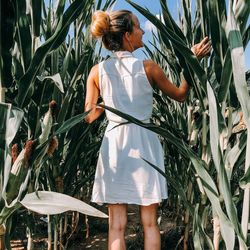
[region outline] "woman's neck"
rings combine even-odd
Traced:
[[[119,50],[124,51],[128,51],[132,53],[135,49],[134,48],[131,43],[126,42],[122,45],[124,46]]]

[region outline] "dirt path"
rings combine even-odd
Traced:
[[[90,235],[86,238],[87,229],[86,231],[86,225],[84,221],[79,221],[76,231],[71,238],[67,249],[72,250],[81,250],[85,249],[100,250],[107,250],[108,228],[108,219],[101,219],[92,217],[88,217],[88,223],[89,227],[88,234]],[[126,240],[127,250],[138,250],[143,249],[143,235],[140,223],[139,216],[139,210],[138,206],[130,205],[128,207],[128,224],[126,232]],[[171,233],[171,229],[176,231],[175,225],[172,219],[165,216],[167,215],[163,215],[161,219],[160,227],[161,233],[162,245],[162,249],[168,249],[170,250],[176,248],[171,248],[171,244],[175,247],[180,237],[181,236],[174,233],[169,240],[168,234]],[[27,240],[24,232],[19,231],[21,230],[25,230],[25,228],[20,227],[14,236],[15,236],[11,242],[13,250],[22,250],[27,249]],[[43,250],[47,249],[47,244],[46,225],[44,223],[42,231],[40,228],[40,234],[34,236],[34,250]],[[107,213],[107,208],[102,206],[101,210]],[[169,246],[166,248],[166,244]]]

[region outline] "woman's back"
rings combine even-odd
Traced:
[[[147,78],[142,61],[137,59],[129,51],[120,51],[112,54],[112,55],[108,60],[104,61],[99,64],[99,83],[100,93],[104,101],[105,105],[112,107],[143,121],[148,121],[152,113],[153,90]],[[111,121],[120,122],[124,120],[113,113],[106,111],[107,118]]]

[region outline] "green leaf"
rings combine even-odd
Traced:
[[[195,210],[193,222],[193,233],[194,231],[193,235],[194,249],[198,250],[202,250],[203,248],[202,243],[200,237],[200,233],[198,223],[198,216],[199,204],[197,204],[195,208]]]
[[[1,119],[0,128],[0,159],[2,159],[0,162],[0,172],[3,172],[4,168],[4,164],[6,156],[6,151],[5,153],[6,147],[6,140],[7,120],[9,119],[10,109],[10,104],[2,103],[0,101],[0,115]]]
[[[226,29],[228,41],[230,47],[231,55],[233,70],[233,76],[236,92],[241,105],[245,121],[248,128],[249,130],[250,126],[250,105],[249,101],[248,101],[250,97],[248,92],[247,87],[245,76],[244,51],[243,47],[242,38],[233,13],[231,8],[229,8],[229,15],[228,17]]]
[[[183,29],[184,35],[189,43],[190,45],[192,42],[192,33],[191,16],[191,5],[189,1],[183,0],[182,0],[183,16]]]
[[[242,138],[240,139],[242,140],[238,140],[238,141],[228,153],[226,153],[225,158],[225,168],[227,172],[228,179],[230,180],[231,178],[232,172],[236,164],[239,160],[239,158],[244,150],[246,149],[246,145],[247,143],[246,139]]]
[[[56,25],[58,23],[62,16],[64,11],[66,0],[59,0],[61,1],[57,1],[56,11],[55,12],[55,21],[54,21]]]
[[[243,189],[250,188],[250,166],[247,171],[244,175],[240,180],[240,187]]]
[[[18,131],[24,115],[23,111],[15,107],[14,107],[10,104],[6,104],[0,103],[0,114],[3,119],[2,122],[0,129],[0,153],[1,159],[3,159],[0,164],[4,165],[0,165],[0,169],[1,173],[4,177],[3,179],[3,183],[0,183],[2,189],[1,192],[5,192],[5,189],[9,180],[9,176],[11,169],[11,143],[16,135],[17,131]]]
[[[222,69],[221,78],[218,94],[218,98],[219,102],[225,102],[228,96],[228,93],[232,77],[232,66],[230,50],[228,49],[225,55],[224,64]],[[215,70],[218,70],[216,67]]]
[[[186,79],[188,79],[190,85],[194,85],[196,93],[200,101],[202,108],[205,109],[204,101],[203,101],[201,88],[195,85],[195,83],[191,76],[191,70],[196,74],[202,85],[201,86],[204,92],[206,90],[205,86],[207,78],[205,72],[202,68],[197,59],[192,52],[187,46],[184,39],[176,32],[179,28],[175,22],[170,21],[164,25],[158,18],[145,9],[140,6],[129,0],[125,0],[129,3],[138,11],[154,24],[159,31],[163,40],[167,43],[168,40],[170,40],[175,51],[177,56],[179,56],[179,60],[181,65],[184,70],[184,74]],[[168,11],[164,9],[164,15],[167,16],[169,20],[173,20],[169,16]]]
[[[12,57],[11,49],[14,44],[15,18],[16,20],[15,13],[15,9],[12,1],[1,1],[0,6],[1,17],[0,28],[1,36],[0,34],[1,39],[0,46],[0,79],[0,88],[4,87],[8,88],[12,85],[13,81],[12,69],[11,65],[12,65]]]
[[[31,11],[32,27],[33,34],[35,37],[39,37],[40,35],[40,27],[42,19],[42,0],[31,0],[31,5],[29,6]]]
[[[31,34],[29,25],[30,25],[27,14],[26,13],[26,1],[24,0],[19,0],[21,1],[16,1],[17,19],[18,42],[18,46],[22,56],[21,55],[22,64],[24,71],[27,70],[30,64],[31,60]]]
[[[69,27],[72,22],[76,20],[76,19],[88,5],[93,3],[93,0],[88,0],[84,1],[80,0],[75,0],[69,7],[63,16],[58,24],[55,32],[43,45],[39,47],[36,51],[29,67],[27,71],[23,77],[19,80],[18,101],[20,107],[23,107],[29,90],[34,80],[38,73],[40,68],[43,63],[46,56],[51,52],[56,49],[61,45],[68,33]]]
[[[233,73],[233,77],[236,91],[242,110],[244,118],[247,128],[247,145],[245,165],[245,171],[247,172],[250,165],[250,155],[248,151],[250,147],[250,104],[249,100],[250,98],[247,87],[245,76],[244,51],[240,30],[233,11],[232,3],[230,0],[229,5],[229,10],[226,28],[226,32],[231,54]],[[247,236],[248,225],[249,211],[249,189],[244,191],[243,207],[242,216],[242,224],[241,228],[239,228],[237,233],[239,240],[241,248],[246,248],[245,243],[245,239]]]
[[[240,0],[242,1],[238,1],[234,4],[234,8],[233,10],[235,14],[236,19],[240,27],[241,32],[243,32],[247,23],[248,23],[250,10],[250,2],[247,0]]]
[[[23,149],[19,154],[15,162],[11,168],[11,171],[8,177],[8,181],[6,186],[6,190],[4,187],[3,192],[3,197],[7,203],[8,204],[14,200],[17,196],[19,192],[20,195],[20,188],[25,182],[26,178],[28,174],[28,162],[24,161],[25,149]],[[26,186],[25,189],[27,186],[26,184]]]
[[[49,79],[53,80],[53,81],[57,87],[60,91],[62,93],[64,93],[64,89],[61,77],[59,73],[56,74],[51,76],[37,76],[37,78],[41,81],[43,81],[45,79]]]
[[[87,75],[89,71],[89,64],[90,66],[93,59],[93,48],[92,48],[88,45],[87,47],[86,45],[86,50],[79,64],[76,69],[72,78],[70,82],[70,85],[68,89],[64,98],[64,101],[59,113],[58,118],[58,122],[60,123],[64,121],[69,108],[70,103],[71,105],[71,100],[75,94],[77,84],[84,74],[86,74]]]
[[[214,94],[214,93],[208,81],[207,85],[208,101],[209,99],[208,105],[209,103],[209,115],[210,113],[209,119],[210,131],[209,129],[210,134],[211,148],[214,163],[217,170],[219,173],[219,168],[221,161],[221,157],[220,159],[221,153],[219,145],[219,129],[218,125],[219,125],[218,119],[217,104]]]
[[[54,192],[44,191],[40,191],[36,192],[27,194],[20,202],[23,206],[30,210],[41,214],[50,215],[63,213],[67,211],[76,211],[80,213],[92,216],[103,218],[108,218],[108,216],[102,212],[80,200],[77,199],[64,194]]]
[[[83,122],[85,117],[87,116],[90,111],[87,111],[87,112],[77,115],[69,119],[62,123],[62,125],[55,131],[54,135],[56,135],[66,132],[74,126],[80,122]]]
[[[223,196],[228,216],[230,219],[238,236],[243,238],[242,234],[238,220],[236,208],[232,198],[230,184],[226,173],[225,166],[223,160],[221,156],[222,155],[221,148],[219,144],[220,136],[223,136],[223,132],[219,134],[219,127],[218,114],[217,103],[212,89],[208,83],[208,88],[209,108],[210,120],[209,118],[210,124],[210,136],[211,148],[214,164],[217,170],[219,186],[220,186],[221,194]],[[228,248],[229,246],[228,242],[225,242]]]
[[[72,47],[72,40],[70,40],[69,43],[66,54],[64,58],[62,69],[61,77],[64,82],[64,78],[65,79],[67,72],[68,68],[71,62],[72,65],[71,57]]]

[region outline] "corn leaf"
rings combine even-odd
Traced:
[[[247,87],[245,76],[244,54],[244,50],[240,30],[236,21],[235,16],[233,10],[232,3],[230,0],[229,7],[229,11],[227,23],[226,28],[226,32],[231,54],[233,73],[234,82],[236,91],[242,110],[247,127],[247,131],[248,129],[246,152],[250,152],[249,151],[250,145],[250,106],[249,99],[250,97],[248,92]],[[250,190],[246,189],[244,193],[244,197],[242,217],[242,224],[243,238],[247,236],[248,225],[249,211],[249,206],[250,202],[249,197]],[[250,154],[247,153],[245,163],[245,172],[247,172],[250,164]],[[245,239],[239,238],[241,246],[244,240]],[[249,1],[248,4],[249,7]]]
[[[88,65],[91,65],[91,60],[93,60],[93,48],[92,48],[88,45],[84,54],[70,82],[70,85],[66,93],[63,104],[60,110],[58,117],[58,122],[61,123],[65,120],[66,115],[70,104],[73,97],[75,93],[76,86],[79,81],[82,77],[82,76],[88,72]]]
[[[44,191],[40,191],[36,192],[27,194],[26,195],[23,200],[20,201],[21,204],[28,209],[37,213],[50,215],[63,213],[67,211],[76,211],[80,213],[92,216],[104,218],[108,218],[108,216],[102,212],[80,200],[77,199],[64,194],[54,192]]]
[[[67,131],[80,122],[83,122],[85,117],[87,116],[90,111],[86,111],[88,112],[85,112],[81,114],[75,116],[69,119],[62,123],[62,125],[55,131],[54,135],[57,135],[63,133]]]
[[[61,77],[59,73],[56,74],[51,76],[37,76],[37,78],[41,81],[43,81],[45,79],[49,79],[53,80],[53,81],[58,89],[59,89],[61,93],[64,93],[64,89]]]
[[[238,140],[238,141],[234,146],[233,148],[229,150],[227,154],[225,156],[225,168],[227,172],[228,180],[232,179],[231,178],[232,173],[233,169],[238,161],[241,155],[246,148],[246,144],[247,144],[246,138],[241,138],[241,140]]]
[[[70,62],[72,63],[71,59],[72,45],[72,41],[71,39],[68,45],[67,51],[63,62],[61,77],[63,82],[65,78],[68,70],[68,68],[70,64]]]
[[[27,70],[30,64],[31,60],[31,34],[30,30],[28,17],[26,13],[26,1],[24,0],[19,0],[21,1],[16,1],[17,20],[18,36],[18,44],[20,52],[22,56],[22,61],[23,71]]]
[[[1,172],[3,172],[4,178],[3,177],[4,182],[0,184],[2,188],[1,192],[5,192],[4,191],[7,185],[11,168],[11,143],[16,135],[22,121],[24,115],[23,111],[15,107],[14,107],[10,104],[6,104],[0,103],[0,116],[4,118],[2,121],[2,125],[7,126],[1,131],[1,145],[0,152],[2,152],[2,146],[4,150],[3,159],[1,162],[4,166],[1,166]],[[9,110],[4,110],[7,108]]]
[[[30,65],[27,71],[23,77],[19,80],[19,84],[18,101],[20,107],[23,107],[26,98],[29,90],[46,56],[51,52],[56,49],[61,45],[68,33],[69,27],[72,22],[76,20],[76,19],[82,12],[93,0],[81,1],[83,0],[76,0],[71,4],[67,10],[63,15],[57,26],[55,33],[41,46],[37,49],[32,60]]]
[[[202,68],[197,59],[192,52],[187,46],[184,39],[182,39],[183,33],[181,37],[177,32],[181,29],[179,29],[178,25],[174,22],[170,16],[169,12],[166,5],[164,5],[165,7],[163,10],[163,15],[166,15],[165,19],[172,20],[164,25],[158,18],[145,9],[140,6],[129,0],[125,0],[130,4],[156,26],[156,27],[160,32],[162,39],[167,42],[169,40],[171,41],[172,45],[176,52],[177,56],[180,56],[179,60],[184,71],[185,76],[188,80],[190,85],[194,85],[196,93],[201,103],[203,110],[205,107],[203,101],[201,88],[205,91],[206,90],[205,86],[207,78],[205,72]],[[196,74],[202,85],[198,87],[192,78],[192,74],[191,70]]]
[[[250,188],[250,166],[247,171],[243,177],[241,178],[240,183],[240,187],[243,189]]]
[[[233,8],[233,12],[235,13],[235,17],[240,27],[239,26],[241,33],[244,31],[245,27],[247,24],[249,19],[250,9],[250,2],[247,0],[243,0],[235,2]]]
[[[14,16],[15,11],[14,7],[13,2],[9,1],[1,1],[0,3],[1,19],[0,26],[1,30],[0,55],[0,88],[6,87],[7,88],[11,86],[13,82],[13,73],[11,68],[12,60],[12,56],[11,49],[14,43],[14,36],[15,26],[14,28],[15,20],[15,14]],[[0,90],[0,94],[1,92],[3,90]]]
[[[195,208],[195,210],[193,222],[193,237],[194,249],[201,250],[203,249],[202,243],[200,237],[200,233],[198,225],[198,216],[199,204],[197,204]]]
[[[6,144],[6,140],[7,120],[9,119],[10,109],[10,105],[5,103],[0,103],[0,115],[1,119],[0,126],[0,163],[0,174],[2,175],[4,171],[4,165],[6,157],[6,148],[7,148]],[[4,183],[0,183],[2,187],[2,185]]]
[[[228,96],[228,93],[231,82],[232,76],[232,66],[230,50],[228,49],[225,55],[224,63],[221,74],[221,79],[218,94],[218,98],[219,102],[225,102]],[[216,68],[216,71],[219,71],[219,68]]]
[[[40,28],[42,17],[42,0],[31,0],[30,4],[32,4],[28,7],[30,7],[32,23],[32,30],[33,36],[38,37],[40,36]]]

